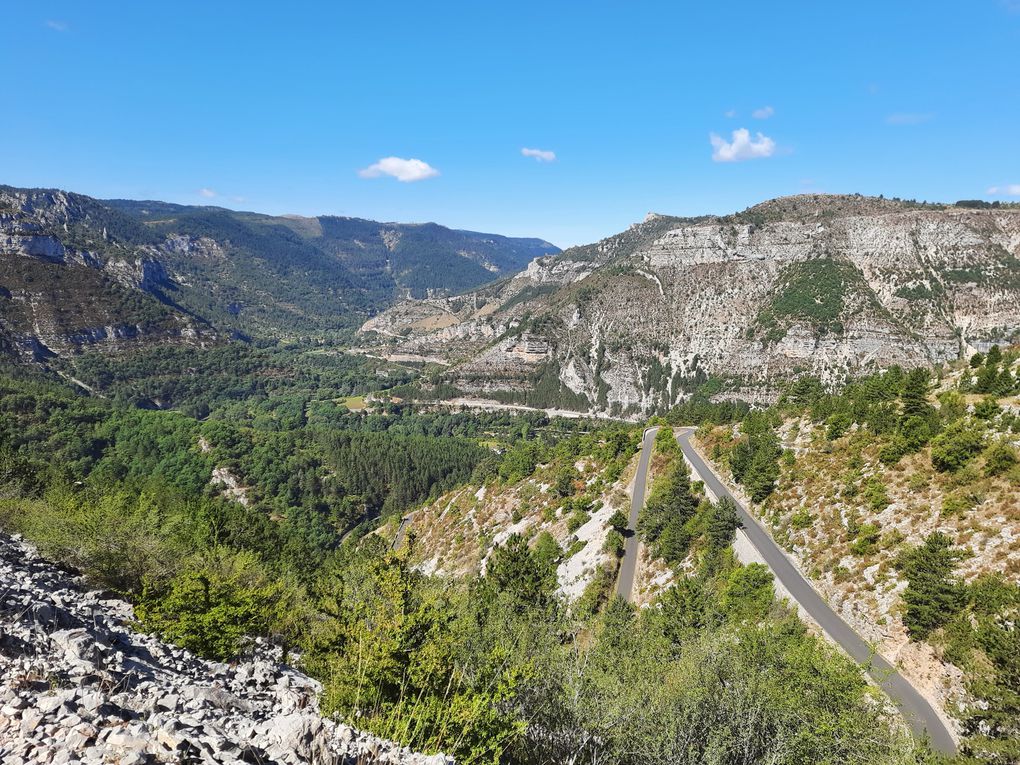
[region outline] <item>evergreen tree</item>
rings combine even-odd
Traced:
[[[929,420],[934,412],[934,409],[928,400],[930,381],[928,370],[921,368],[917,368],[910,371],[905,378],[901,394],[901,423],[912,417],[918,417],[925,420]]]
[[[904,620],[912,640],[924,640],[934,631],[950,622],[963,608],[967,601],[966,587],[953,573],[962,556],[961,551],[955,549],[951,539],[941,532],[935,532],[927,537],[922,545],[908,549],[900,557],[897,564],[908,580],[908,585],[902,596],[906,605]]]
[[[747,488],[752,499],[757,502],[763,501],[773,492],[780,473],[777,457],[771,449],[761,449],[756,451],[747,469],[743,482]]]
[[[723,550],[731,545],[735,537],[736,529],[740,527],[736,505],[729,497],[724,497],[711,506],[707,530],[707,535],[710,551],[717,551]]]
[[[999,383],[999,370],[997,364],[990,363],[987,359],[985,364],[978,372],[974,385],[974,391],[978,393],[987,394],[995,392]]]
[[[519,534],[513,534],[507,540],[505,544],[494,548],[489,557],[486,570],[485,582],[494,594],[507,594],[514,603],[525,609],[548,601],[555,586],[555,568],[551,567],[530,549],[525,538]]]

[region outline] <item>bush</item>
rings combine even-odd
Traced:
[[[590,519],[589,513],[582,509],[576,509],[569,517],[567,523],[567,528],[570,533],[574,533]]]
[[[621,511],[617,509],[608,520],[608,525],[613,529],[622,534],[627,530],[629,523],[627,516]]]
[[[536,538],[532,551],[535,558],[542,565],[555,569],[563,556],[563,552],[559,544],[553,536],[547,531],[542,531]]]
[[[621,533],[615,530],[611,530],[607,534],[603,548],[604,551],[617,557],[621,557],[624,551],[625,541]]]
[[[655,438],[655,450],[660,453],[665,454],[675,454],[679,453],[679,446],[674,433],[671,427],[660,427]]]
[[[961,421],[952,424],[932,442],[931,459],[933,467],[940,472],[954,472],[962,468],[984,448],[984,433],[976,424]]]
[[[877,524],[871,523],[864,523],[857,527],[855,537],[850,546],[851,553],[860,556],[864,556],[874,553],[878,548],[881,529]]]
[[[811,513],[806,508],[802,508],[791,516],[790,523],[795,528],[801,530],[811,527],[814,519]]]
[[[998,440],[985,451],[984,457],[985,461],[984,474],[990,477],[1004,474],[1018,464],[1018,457],[1015,449],[1006,440]]]
[[[125,490],[106,493],[90,490],[77,491],[59,486],[51,490],[40,500],[23,500],[13,503],[12,514],[14,528],[34,541],[45,556],[62,561],[83,571],[95,582],[129,596],[141,592],[146,579],[157,580],[172,577],[198,529],[188,526],[185,518],[174,505],[171,494],[136,494]]]
[[[721,606],[730,618],[735,620],[748,619],[759,621],[765,618],[771,609],[774,598],[773,577],[767,567],[761,564],[754,563],[733,569],[725,583],[721,597]]]
[[[245,636],[269,636],[282,624],[298,625],[301,621],[297,613],[298,593],[292,586],[266,572],[255,555],[248,552],[234,552],[219,548],[195,557],[186,564],[185,569],[166,585],[159,583],[146,587],[136,608],[136,614],[142,623],[177,644],[199,655],[222,661],[237,656]],[[293,640],[295,634],[282,636]]]
[[[563,465],[558,471],[553,483],[553,489],[556,494],[561,497],[567,497],[572,495],[575,490],[575,482],[578,478],[577,472],[573,465]]]
[[[842,437],[850,428],[852,424],[852,418],[850,414],[845,412],[841,412],[831,415],[826,421],[826,438],[830,440],[836,440]]]
[[[1001,410],[997,403],[996,399],[992,397],[987,397],[978,402],[974,407],[974,415],[981,420],[990,421],[1000,414]]]
[[[941,511],[941,515],[947,517],[962,515],[974,508],[976,504],[976,498],[970,494],[957,492],[946,496],[943,501]]]
[[[886,487],[879,478],[871,477],[865,482],[863,494],[865,499],[872,510],[880,511],[889,506],[891,502],[887,494]]]
[[[905,455],[910,451],[906,441],[901,435],[896,434],[879,449],[879,458],[881,462],[887,465],[895,465]]]

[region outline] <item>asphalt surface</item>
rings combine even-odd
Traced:
[[[410,516],[405,516],[401,518],[391,546],[391,550],[398,550],[401,546],[405,535],[406,529],[410,522]]]
[[[624,552],[618,576],[616,594],[631,602],[637,561],[639,540],[636,531],[638,516],[644,504],[650,458],[653,450],[655,437],[659,427],[645,429],[642,442],[642,447],[632,493],[632,502],[628,522],[628,535],[625,541]]]
[[[933,749],[948,754],[956,753],[955,743],[941,719],[927,700],[839,616],[813,588],[760,524],[726,488],[690,443],[692,429],[687,428],[677,431],[678,441],[683,452],[712,493],[718,498],[726,496],[734,502],[744,531],[776,577],[817,624],[858,663],[862,665],[871,677],[889,696],[916,735],[928,738]],[[635,542],[635,553],[631,557],[629,547],[624,559],[631,561],[630,587],[633,581],[633,564],[636,558],[636,538],[632,537],[627,543]],[[647,433],[641,461],[647,473],[647,454],[650,443]],[[635,484],[635,508],[639,493]],[[638,512],[632,508],[632,522]]]

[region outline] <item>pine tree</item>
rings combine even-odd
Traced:
[[[910,370],[905,379],[900,397],[901,401],[901,423],[912,417],[919,417],[923,419],[929,419],[934,411],[933,406],[928,402],[929,382],[930,384],[928,371],[922,368]]]
[[[934,631],[950,622],[966,605],[967,598],[966,587],[953,573],[962,556],[961,550],[954,549],[952,539],[940,532],[935,532],[927,537],[922,545],[909,549],[900,556],[898,567],[908,579],[908,585],[902,596],[906,605],[904,620],[912,640],[924,640]]]

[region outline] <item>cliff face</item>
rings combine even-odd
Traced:
[[[449,229],[435,224],[402,224],[323,216],[318,218],[278,217],[216,208],[121,200],[100,200],[57,190],[0,188],[0,347],[27,356],[67,355],[88,346],[115,349],[137,342],[204,342],[232,334],[268,337],[333,337],[357,327],[372,313],[392,304],[398,295],[447,295],[517,272],[538,255],[559,252],[556,247],[544,241]]]
[[[774,397],[777,383],[799,373],[814,373],[829,383],[874,368],[938,364],[991,342],[1012,339],[1020,329],[1020,209],[978,210],[918,205],[855,197],[808,196],[773,200],[731,217],[688,220],[655,216],[604,242],[536,260],[519,276],[464,301],[433,301],[427,306],[434,329],[418,315],[414,323],[403,321],[411,306],[397,306],[362,328],[404,337],[396,351],[444,358],[455,363],[447,377],[462,390],[535,400],[537,392],[603,411],[647,411],[679,401],[708,378],[722,378],[727,393],[761,401]],[[522,347],[540,348],[547,345],[543,353],[523,353]]]
[[[129,245],[107,230],[107,213],[94,200],[61,192],[29,192],[0,188],[0,348],[17,355],[39,358],[72,353],[90,346],[118,349],[139,342],[209,342],[215,338],[209,327],[160,298],[160,290],[173,285],[162,263],[147,249]]]

